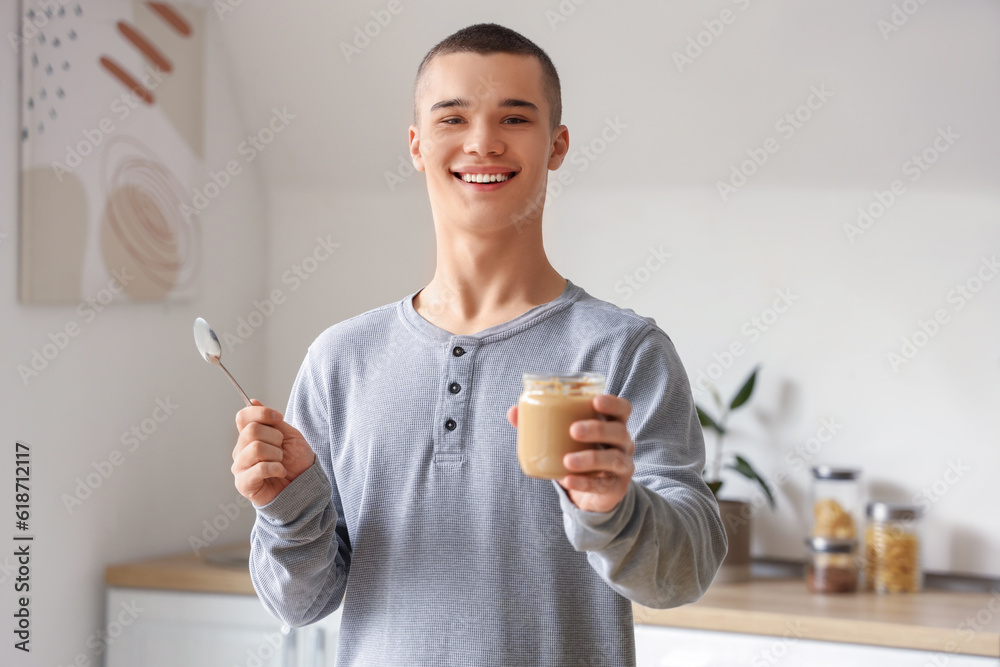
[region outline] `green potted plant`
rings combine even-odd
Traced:
[[[714,456],[703,473],[707,484],[717,499],[729,544],[729,550],[715,581],[723,583],[748,580],[750,573],[750,521],[753,511],[750,502],[739,500],[720,500],[718,494],[723,485],[722,473],[723,469],[733,470],[759,486],[773,509],[775,505],[774,497],[766,481],[757,472],[745,457],[735,453],[726,453],[723,447],[724,436],[728,433],[727,425],[731,413],[747,403],[753,392],[759,367],[757,366],[729,402],[724,402],[714,386],[709,386],[719,417],[714,418],[700,406],[695,406],[703,430],[715,432]]]

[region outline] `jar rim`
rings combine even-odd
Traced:
[[[839,538],[811,537],[805,539],[805,543],[814,553],[840,553],[849,554],[855,552],[859,544],[859,540],[854,538]]]
[[[876,521],[898,520],[905,521],[915,520],[921,518],[923,513],[923,508],[918,505],[903,503],[879,502],[868,502],[866,509],[866,513],[867,517]]]
[[[593,383],[606,380],[604,374],[598,372],[582,371],[576,372],[565,372],[561,373],[555,372],[523,373],[522,378],[523,381],[547,381],[556,380],[570,382],[584,380],[588,380]]]
[[[856,480],[860,475],[862,471],[858,468],[835,467],[828,465],[820,465],[812,467],[812,472],[815,479],[830,480]]]

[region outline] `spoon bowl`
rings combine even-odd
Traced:
[[[222,364],[221,359],[222,349],[217,335],[204,318],[198,317],[194,323],[194,336],[197,348],[202,357],[208,362],[216,365],[224,371],[243,398],[248,406],[252,406],[252,403],[235,379]]]

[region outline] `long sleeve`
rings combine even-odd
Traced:
[[[704,441],[688,379],[673,345],[665,333],[654,325],[637,341],[634,351],[621,362],[625,378],[617,395],[629,400],[633,408],[627,426],[635,444],[635,472],[624,500],[608,513],[586,512],[576,507],[556,481],[567,537],[577,551],[586,551],[590,565],[613,589],[634,602],[653,608],[669,608],[699,600],[714,578],[728,549],[728,545],[717,502],[701,475],[705,461]]]
[[[274,616],[291,626],[300,626],[319,620],[336,610],[344,595],[351,558],[351,548],[332,471],[328,473],[323,469],[321,452],[330,450],[329,412],[326,405],[326,394],[311,365],[310,349],[297,375],[284,417],[286,422],[298,429],[317,454],[316,462],[269,503],[256,508],[257,515],[251,534],[250,574],[254,587],[266,609]]]

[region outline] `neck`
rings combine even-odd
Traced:
[[[450,227],[446,232],[436,223],[436,265],[433,279],[414,298],[414,307],[421,316],[440,327],[457,334],[461,332],[470,333],[510,320],[532,307],[549,302],[561,294],[568,282],[549,264],[542,243],[540,220],[519,226],[508,225],[500,229],[488,230]]]

